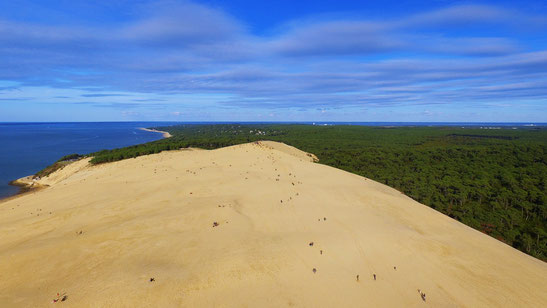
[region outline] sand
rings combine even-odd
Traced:
[[[169,138],[173,136],[169,133],[169,132],[152,129],[144,128],[138,128],[141,130],[150,132],[161,133],[164,139],[165,138]]]
[[[86,159],[76,162],[39,181],[50,187],[0,202],[0,307],[180,307],[543,307],[547,307],[547,264],[531,257],[443,215],[384,185],[365,178],[313,162],[314,158],[296,149],[279,143],[261,142],[208,151],[195,149],[165,152],[91,167]],[[51,303],[58,293],[67,296],[63,302]]]

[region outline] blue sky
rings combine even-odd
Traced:
[[[130,121],[134,120],[209,121],[449,121],[547,122],[547,3],[543,1],[307,1],[141,1],[15,0],[0,2],[0,121]]]

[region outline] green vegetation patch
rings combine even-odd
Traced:
[[[52,173],[63,168],[67,165],[85,156],[83,156],[79,154],[70,154],[65,156],[64,156],[58,160],[53,164],[41,170],[34,175],[34,178],[39,178],[47,176]]]

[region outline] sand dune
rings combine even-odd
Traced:
[[[547,265],[416,202],[395,190],[371,180],[313,162],[312,156],[282,144],[263,142],[208,151],[196,149],[166,152],[97,166],[89,166],[86,160],[74,163],[38,182],[51,187],[0,202],[0,307],[42,307],[56,305],[67,307],[391,307],[547,307]],[[51,303],[58,293],[67,296],[63,302]],[[418,291],[425,294],[425,302]]]

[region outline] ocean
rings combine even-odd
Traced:
[[[160,133],[142,131],[137,128],[142,127],[166,126],[178,124],[171,122],[115,122],[81,123],[0,123],[0,199],[17,193],[20,188],[8,185],[10,181],[35,173],[56,161],[64,155],[75,153],[84,154],[105,149],[111,149],[149,142],[163,138]]]
[[[10,181],[35,173],[56,161],[63,156],[71,153],[85,154],[105,149],[111,149],[149,142],[163,138],[161,134],[139,130],[139,127],[150,127],[167,126],[179,124],[226,124],[235,122],[98,122],[89,123],[80,122],[76,123],[0,123],[0,199],[17,193],[20,188],[8,185]],[[298,122],[299,124],[322,125],[353,125],[376,126],[455,126],[468,127],[472,126],[488,128],[511,128],[541,126],[546,126],[546,123],[473,123],[437,122],[433,123],[415,122]],[[238,122],[242,124],[262,124],[265,122]],[[275,124],[294,124],[297,122],[277,122]]]

